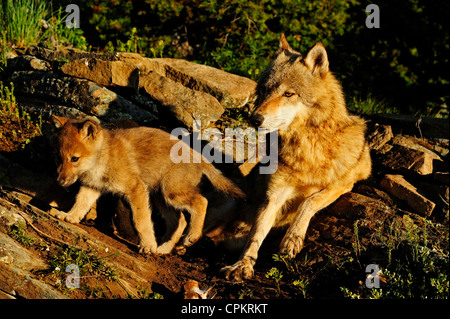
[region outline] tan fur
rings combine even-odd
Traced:
[[[313,47],[305,58],[291,48],[283,36],[280,42],[280,52],[276,58],[262,75],[257,88],[257,104],[251,118],[259,126],[279,130],[280,141],[278,169],[274,174],[265,176],[254,173],[257,167],[249,174],[247,196],[249,204],[245,206],[235,219],[212,229],[208,235],[217,240],[246,239],[244,250],[238,262],[223,269],[227,278],[237,280],[251,278],[260,246],[270,230],[275,227],[289,226],[280,245],[280,252],[287,253],[289,257],[294,257],[302,249],[309,222],[313,215],[333,202],[341,195],[351,190],[355,182],[367,178],[372,170],[368,145],[365,140],[365,122],[358,117],[349,115],[346,108],[341,86],[328,68],[328,58],[324,47],[319,43]]]
[[[182,235],[187,224],[181,211],[186,210],[191,216],[188,232],[183,241],[184,245],[189,246],[196,242],[201,236],[208,203],[207,199],[199,192],[198,186],[204,173],[215,188],[235,197],[244,196],[241,190],[225,177],[209,162],[193,163],[188,162],[176,164],[171,161],[170,154],[171,148],[180,140],[170,140],[171,135],[159,129],[143,127],[110,130],[102,128],[98,120],[92,118],[80,121],[54,116],[53,120],[60,131],[57,138],[61,163],[58,168],[58,182],[63,186],[69,186],[79,179],[82,184],[74,205],[68,214],[60,213],[57,217],[73,223],[79,223],[102,193],[107,192],[124,195],[130,204],[134,226],[139,237],[140,252],[164,254],[170,252]],[[161,212],[173,234],[165,236],[166,242],[158,247],[154,233],[149,202],[149,193],[160,189],[166,205],[172,208]],[[190,148],[191,155],[195,152]]]

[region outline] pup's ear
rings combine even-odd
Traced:
[[[85,121],[82,127],[79,132],[80,132],[81,137],[84,138],[89,137],[94,140],[101,129],[101,127],[99,121],[93,118],[89,118],[89,119]]]
[[[64,117],[60,117],[58,116],[52,115],[50,119],[54,126],[58,129],[62,128],[67,122],[69,119]]]
[[[324,46],[319,42],[314,45],[314,46],[308,53],[304,61],[305,65],[311,70],[313,74],[319,74],[322,78],[329,70],[329,64],[328,60],[327,53]]]

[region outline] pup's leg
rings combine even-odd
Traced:
[[[283,206],[291,197],[294,192],[294,189],[290,187],[279,187],[276,191],[269,195],[268,204],[259,211],[255,223],[252,228],[248,237],[245,248],[238,262],[231,266],[224,267],[221,271],[225,273],[226,278],[229,280],[241,281],[243,279],[250,279],[253,275],[253,267],[256,261],[258,255],[258,251],[263,241],[275,223],[277,216]]]
[[[71,210],[67,213],[59,212],[55,215],[58,219],[65,220],[71,223],[79,223],[85,216],[89,211],[92,206],[97,200],[101,194],[99,191],[85,186],[81,186],[78,194],[77,194],[75,203]]]
[[[326,188],[319,192],[305,199],[301,205],[300,205],[292,224],[288,229],[280,245],[280,253],[287,253],[290,258],[292,258],[302,250],[307,230],[310,221],[314,214],[332,203],[344,193],[351,191],[353,184],[339,187],[334,186]]]
[[[187,224],[186,220],[183,213],[173,208],[174,207],[167,206],[158,195],[154,200],[154,201],[161,215],[165,222],[166,226],[166,231],[162,239],[162,243],[157,249],[157,254],[167,254],[171,253],[173,249],[178,242],[182,236]]]
[[[198,192],[196,189],[189,189],[182,193],[171,193],[166,196],[167,200],[169,204],[178,209],[183,210],[187,210],[190,215],[190,221],[187,234],[183,240],[183,245],[188,247],[195,243],[202,235],[203,229],[207,208],[208,203],[207,199],[200,194]]]
[[[133,223],[139,238],[139,252],[145,254],[152,253],[156,253],[157,249],[157,244],[153,224],[151,217],[151,212],[149,200],[149,194],[147,188],[143,182],[137,182],[136,186],[131,188],[129,193],[126,196],[129,202],[132,211]]]
[[[183,241],[183,245],[188,247],[192,245],[199,240],[202,235],[203,227],[207,209],[208,202],[206,198],[199,194],[195,194],[192,199],[192,204],[187,209],[191,216],[188,232]]]

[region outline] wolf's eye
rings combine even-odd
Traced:
[[[284,92],[283,96],[285,97],[289,97],[288,98],[293,96],[294,94],[294,93],[286,91],[287,92]]]
[[[71,162],[77,162],[79,159],[79,157],[74,156],[71,158]]]

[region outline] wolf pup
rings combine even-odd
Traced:
[[[244,209],[239,217],[241,224],[235,232],[234,237],[242,237],[242,232],[247,230],[245,247],[238,262],[222,269],[228,279],[240,280],[251,278],[260,247],[266,236],[273,227],[289,226],[280,245],[280,252],[288,254],[291,258],[298,254],[304,245],[305,235],[310,221],[314,214],[332,203],[343,194],[351,190],[355,182],[368,178],[371,172],[371,162],[368,144],[365,140],[365,123],[360,117],[348,115],[341,86],[329,69],[329,63],[326,50],[321,43],[316,43],[304,58],[287,43],[286,38],[282,35],[278,54],[274,60],[262,74],[257,85],[257,98],[255,108],[250,119],[255,126],[279,130],[279,139],[278,170],[270,175],[250,174],[254,187],[250,187],[251,192],[247,193],[248,201],[257,199],[260,207],[256,210]],[[257,188],[265,183],[265,191],[258,195]],[[247,227],[242,226],[246,221]]]
[[[110,130],[101,127],[100,122],[94,118],[74,120],[53,115],[52,119],[59,131],[56,139],[60,160],[57,180],[61,186],[66,187],[80,180],[81,186],[74,205],[68,213],[60,212],[56,217],[73,223],[79,223],[102,193],[107,192],[123,195],[128,201],[131,207],[133,223],[139,238],[140,253],[149,253],[164,254],[169,253],[181,237],[187,224],[180,210],[186,210],[191,216],[187,234],[183,240],[184,246],[190,246],[201,237],[208,201],[199,191],[198,186],[204,173],[215,188],[233,197],[243,197],[244,193],[210,163],[203,161],[188,161],[176,164],[171,161],[170,153],[173,145],[180,140],[171,138],[170,134],[156,128],[142,127]],[[172,238],[158,247],[153,228],[149,198],[149,193],[159,189],[166,204],[174,208],[166,211],[173,213],[175,208],[179,214],[175,220],[178,224]],[[175,217],[166,215],[163,210],[162,217],[172,223]],[[202,156],[191,149],[190,156]]]

